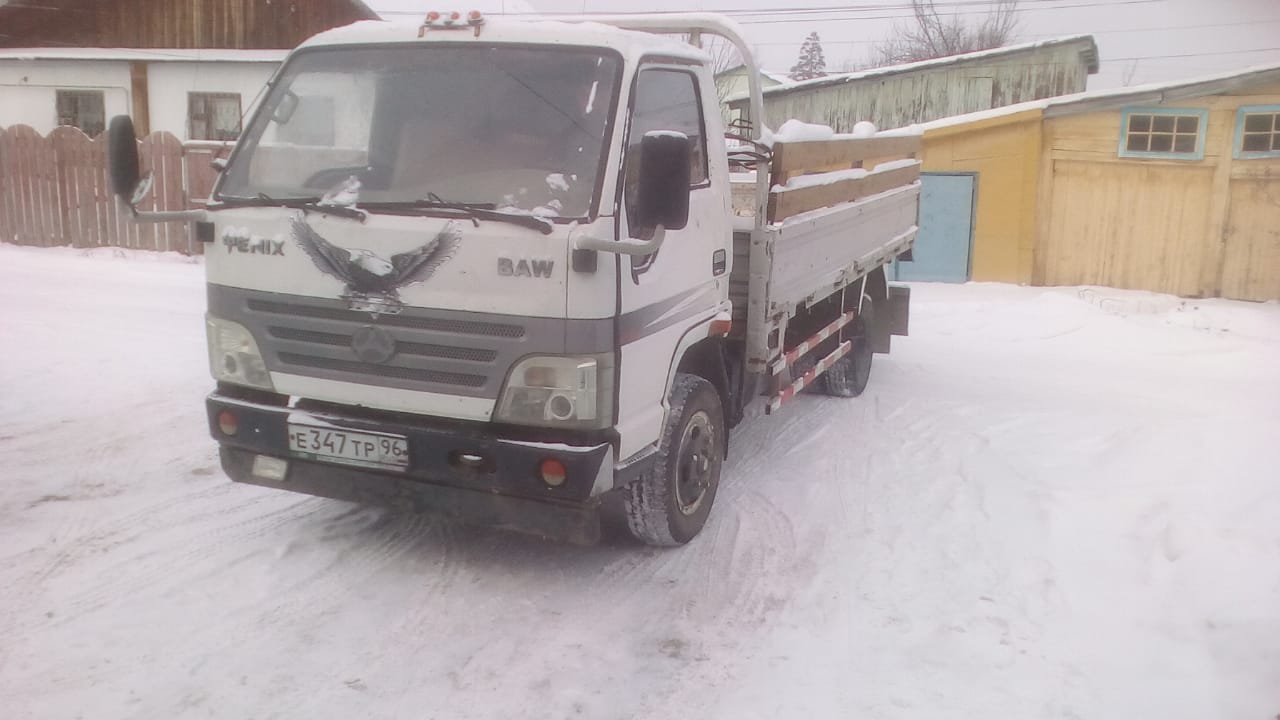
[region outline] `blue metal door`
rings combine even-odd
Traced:
[[[920,226],[913,252],[913,262],[896,261],[894,271],[897,280],[965,283],[969,278],[974,204],[975,174],[923,174],[920,201]]]

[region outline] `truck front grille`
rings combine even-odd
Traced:
[[[210,309],[213,314],[245,324],[255,336],[270,370],[295,375],[417,391],[496,399],[511,363],[526,352],[530,339],[525,325],[510,322],[506,316],[478,316],[465,312],[406,307],[399,313],[378,315],[347,309],[343,300],[273,294],[211,285]],[[385,362],[365,362],[352,345],[357,332],[371,326],[383,330],[395,341],[394,352]]]
[[[209,314],[244,325],[254,336],[271,372],[367,385],[484,399],[497,399],[510,368],[524,356],[599,353],[614,349],[613,318],[575,319],[517,316],[406,306],[397,314],[377,314],[349,309],[346,299],[276,293],[212,284],[208,286]],[[394,352],[383,362],[366,362],[370,355],[359,356],[352,344],[358,331],[371,326],[383,330],[394,340]]]

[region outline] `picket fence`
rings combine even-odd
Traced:
[[[29,126],[17,125],[0,129],[0,241],[31,246],[116,247],[198,254],[203,252],[188,223],[177,223],[135,224],[113,196],[107,172],[107,134],[91,139],[75,127],[58,127],[44,137]],[[140,210],[180,210],[202,206],[217,176],[209,161],[230,151],[229,144],[213,142],[182,142],[168,132],[156,132],[138,142],[142,172],[152,171],[155,180],[150,193],[139,205]]]

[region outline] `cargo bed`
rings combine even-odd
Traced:
[[[783,352],[782,339],[788,322],[803,308],[847,287],[911,249],[917,232],[920,186],[917,136],[889,136],[775,144],[764,223],[756,221],[756,182],[753,174],[735,174],[733,186],[735,225],[731,289],[735,326],[746,340],[748,370],[761,372]]]

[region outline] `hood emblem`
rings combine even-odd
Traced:
[[[357,356],[363,363],[382,364],[391,359],[396,353],[396,341],[389,333],[381,328],[371,325],[367,325],[357,330],[353,335],[351,345]]]
[[[292,240],[311,258],[317,269],[346,283],[341,298],[347,300],[351,309],[375,314],[400,312],[403,306],[397,291],[400,287],[425,281],[454,256],[459,246],[461,227],[452,220],[431,240],[419,248],[394,255],[388,260],[367,249],[344,249],[329,242],[312,229],[300,214],[291,220]]]

